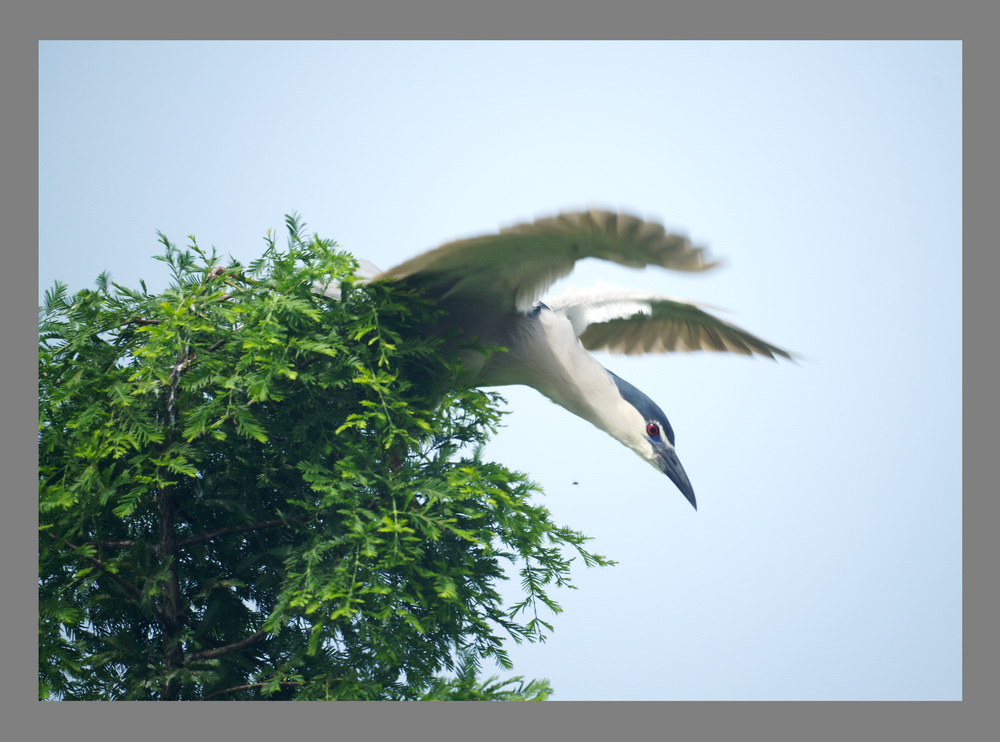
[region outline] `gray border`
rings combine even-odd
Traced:
[[[1000,26],[997,10],[960,0],[932,8],[901,0],[811,5],[795,2],[701,2],[697,10],[661,6],[627,9],[620,2],[585,10],[569,0],[530,5],[527,13],[515,13],[510,2],[473,9],[458,0],[430,2],[372,0],[363,7],[290,9],[288,2],[251,10],[237,0],[160,3],[141,8],[126,0],[43,0],[5,12],[0,43],[4,149],[0,217],[4,230],[2,289],[4,331],[0,370],[6,389],[3,399],[4,516],[0,521],[4,593],[3,669],[0,696],[5,734],[13,726],[15,739],[158,739],[197,738],[255,740],[307,734],[339,739],[562,739],[699,739],[834,740],[855,739],[956,740],[987,739],[996,696],[997,643],[986,635],[996,612],[996,540],[988,527],[996,521],[997,497],[986,485],[983,466],[972,472],[971,461],[995,457],[997,397],[970,368],[984,369],[997,344],[969,342],[988,333],[990,320],[1000,315],[983,277],[997,275],[997,254],[987,222],[996,220],[996,148],[977,147],[966,187],[966,388],[975,402],[966,415],[965,596],[965,625],[964,702],[930,703],[664,703],[419,704],[189,704],[181,717],[162,704],[44,704],[34,701],[36,592],[29,567],[36,549],[33,532],[23,524],[36,522],[33,472],[35,408],[33,404],[36,282],[23,277],[36,274],[37,190],[37,40],[51,38],[190,38],[194,28],[199,37],[289,38],[314,36],[318,28],[337,38],[581,37],[585,38],[762,36],[766,38],[964,38],[966,143],[986,144],[984,114],[994,114],[996,87],[987,88],[993,51],[986,35]]]

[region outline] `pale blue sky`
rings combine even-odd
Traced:
[[[246,262],[260,254],[266,229],[281,229],[284,212],[299,211],[311,229],[384,267],[453,237],[478,234],[543,213],[597,204],[656,218],[709,246],[725,266],[697,276],[583,264],[567,282],[586,286],[600,280],[696,299],[733,311],[732,321],[806,358],[798,366],[708,353],[600,360],[655,399],[671,419],[680,456],[699,496],[696,513],[667,479],[611,439],[528,389],[505,388],[513,414],[486,454],[538,480],[556,520],[593,536],[592,548],[621,562],[616,568],[577,571],[578,590],[557,594],[566,610],[546,644],[511,646],[517,674],[551,679],[559,700],[945,700],[961,698],[961,47],[960,43],[42,43],[40,48],[40,291],[59,279],[81,289],[107,268],[118,282],[162,287],[168,279],[155,254],[157,228],[181,244],[189,234]]]

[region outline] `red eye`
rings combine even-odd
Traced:
[[[658,426],[653,423],[648,423],[646,429],[648,436],[653,437],[658,437],[660,434],[660,430]]]

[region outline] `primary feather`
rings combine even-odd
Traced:
[[[583,346],[592,351],[600,350],[627,355],[695,350],[726,351],[747,355],[756,354],[774,359],[776,355],[791,359],[791,354],[703,310],[705,305],[639,290],[631,290],[605,284],[599,284],[590,289],[573,289],[545,303],[552,309],[568,317]]]

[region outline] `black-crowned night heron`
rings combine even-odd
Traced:
[[[457,333],[481,346],[502,346],[507,351],[489,354],[461,350],[469,383],[478,386],[527,385],[612,436],[669,477],[693,506],[697,507],[693,488],[675,451],[675,436],[666,415],[647,395],[603,367],[588,351],[634,354],[658,352],[709,350],[791,358],[791,354],[709,314],[694,303],[647,292],[602,285],[586,290],[577,289],[541,303],[541,295],[554,281],[569,274],[578,260],[596,258],[636,268],[654,265],[681,271],[702,271],[716,264],[706,260],[703,249],[692,245],[686,237],[666,232],[663,226],[628,215],[594,210],[559,215],[503,229],[497,234],[449,242],[383,272],[363,260],[359,274],[367,280],[400,282],[435,299],[444,312],[438,326],[429,331],[452,337]],[[329,296],[339,296],[337,289],[327,289]]]

